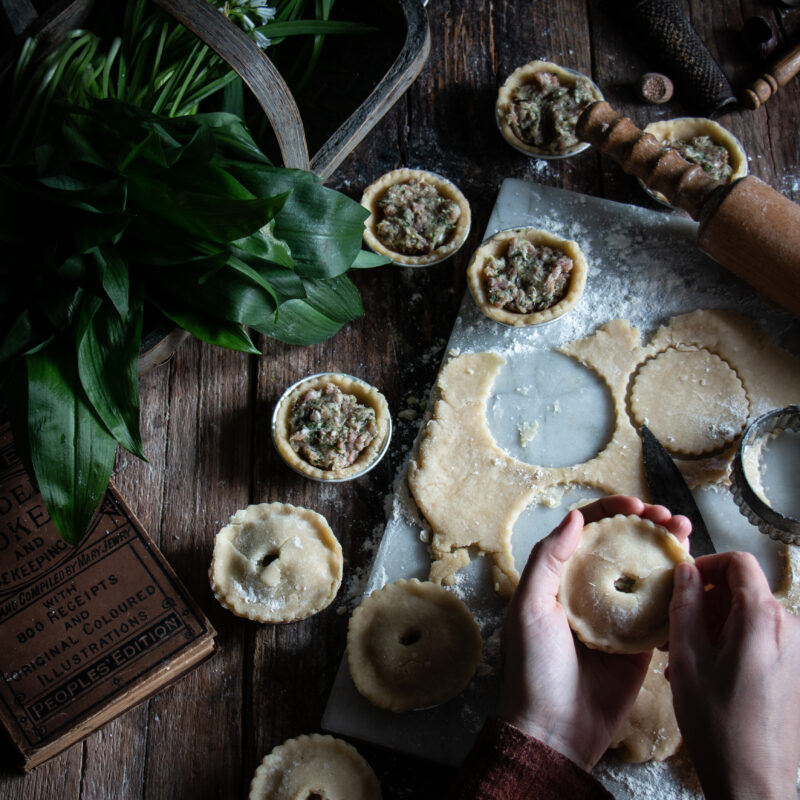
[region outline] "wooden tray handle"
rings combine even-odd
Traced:
[[[226,61],[246,83],[263,109],[275,133],[285,167],[309,170],[310,162],[303,124],[297,105],[287,85],[271,61],[244,32],[231,23],[212,4],[201,0],[155,0],[153,1],[189,29]]]

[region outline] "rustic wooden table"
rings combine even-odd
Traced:
[[[632,88],[637,77],[652,67],[611,20],[600,0],[561,0],[551,3],[469,0],[431,0],[428,8],[433,50],[421,76],[327,183],[355,198],[378,174],[403,165],[431,169],[454,179],[472,203],[474,221],[468,244],[451,260],[429,269],[381,268],[356,275],[366,314],[324,345],[303,348],[262,340],[263,356],[254,357],[217,349],[192,340],[182,345],[173,360],[142,377],[142,424],[148,464],[121,453],[115,470],[118,486],[218,631],[218,653],[189,675],[29,775],[14,774],[9,756],[0,771],[0,798],[46,798],[243,798],[260,758],[287,738],[319,730],[322,712],[344,649],[348,615],[340,611],[352,608],[386,514],[384,504],[416,434],[418,422],[397,417],[426,394],[433,381],[465,287],[465,267],[471,251],[479,244],[501,180],[510,176],[655,208],[633,179],[593,152],[566,161],[532,161],[505,145],[491,117],[497,87],[513,68],[533,58],[546,58],[591,74],[613,106],[642,125],[653,118],[684,115],[679,96],[663,107],[637,101]],[[343,546],[346,570],[340,596],[327,610],[303,622],[287,625],[257,625],[235,617],[215,603],[206,578],[215,534],[233,512],[253,502],[282,501],[309,507],[326,515]],[[303,480],[283,465],[272,447],[269,422],[274,402],[286,385],[320,370],[340,370],[363,377],[383,390],[393,412],[396,430],[389,456],[367,476],[349,483],[326,485]],[[798,202],[800,198],[800,81],[798,77],[757,112],[737,110],[720,119],[743,143],[750,157],[750,171]],[[742,45],[743,20],[756,13],[766,16],[776,27],[783,47],[795,40],[800,30],[800,10],[757,0],[722,0],[683,6],[737,88],[744,84],[758,66]],[[384,798],[439,798],[452,775],[448,769],[358,744],[381,780]]]

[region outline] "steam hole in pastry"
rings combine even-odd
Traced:
[[[420,641],[422,635],[419,630],[413,629],[400,636],[399,641],[401,645],[405,646],[409,646],[415,644]]]
[[[324,800],[324,797],[315,791],[312,791],[312,792],[308,794],[306,800]]]
[[[279,554],[272,552],[273,553],[268,553],[262,557],[258,563],[261,568],[265,568],[269,566],[273,562],[279,558]]]
[[[617,591],[624,593],[632,593],[634,587],[636,583],[636,579],[629,576],[622,575],[615,580],[614,586]]]

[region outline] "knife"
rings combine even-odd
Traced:
[[[691,492],[682,474],[667,451],[645,424],[641,424],[640,431],[643,448],[643,459],[647,484],[653,503],[666,506],[673,514],[683,514],[691,520],[692,530],[689,538],[690,554],[694,557],[712,554],[716,552],[704,521]]]

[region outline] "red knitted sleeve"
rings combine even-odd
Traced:
[[[589,774],[563,755],[517,728],[495,718],[490,718],[481,730],[469,755],[464,761],[448,794],[448,800],[518,800],[529,797],[538,800],[562,800],[566,798],[579,798],[587,800],[613,800],[613,796]]]

